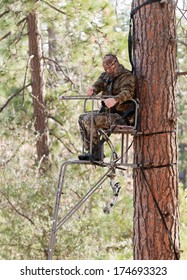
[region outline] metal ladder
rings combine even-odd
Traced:
[[[117,198],[120,188],[117,184],[114,184],[114,180],[115,174],[116,169],[123,169],[127,167],[135,168],[138,166],[134,163],[128,163],[128,151],[130,147],[128,143],[129,141],[129,134],[134,135],[136,132],[137,123],[138,115],[138,102],[134,101],[136,106],[135,107],[135,119],[134,126],[117,126],[113,133],[117,134],[121,134],[121,155],[116,158],[114,148],[109,138],[106,141],[109,145],[111,149],[112,155],[110,162],[105,162],[104,160],[95,162],[79,160],[68,160],[62,163],[60,171],[57,189],[56,196],[53,219],[52,224],[52,229],[49,248],[48,255],[48,260],[52,260],[54,252],[55,242],[57,232],[72,216],[99,188],[108,178],[110,178],[114,196],[114,201],[110,205],[112,208],[116,202]],[[83,165],[94,165],[102,167],[108,168],[107,172],[98,180],[95,184],[79,201],[62,219],[59,219],[59,208],[65,180],[65,175],[68,165]],[[104,212],[108,214],[110,210],[109,207],[105,207]],[[88,99],[88,97],[82,96],[78,99]],[[107,137],[101,129],[101,135],[103,132],[103,137]],[[73,97],[68,97],[71,99],[77,99],[79,98]],[[92,98],[92,112],[93,110],[93,102],[94,102]],[[126,135],[126,141],[124,140]]]

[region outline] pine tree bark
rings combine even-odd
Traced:
[[[41,36],[40,32],[38,15],[35,11],[30,13],[27,17],[28,25],[29,47],[29,53],[31,60],[30,64],[31,66],[32,90],[33,103],[34,111],[35,123],[34,121],[35,130],[37,135],[36,139],[37,155],[39,161],[44,161],[48,160],[49,151],[48,146],[48,127],[46,110],[45,103],[45,90],[44,71],[42,55],[42,49]]]
[[[134,54],[135,74],[137,78],[137,96],[140,101],[139,132],[134,140],[134,145],[135,161],[140,167],[134,170],[134,259],[139,260],[168,260],[179,259],[179,220],[178,197],[178,179],[177,156],[176,112],[175,95],[176,73],[176,41],[175,18],[175,11],[174,0],[168,4],[154,3],[144,6],[135,13],[133,17],[134,35]],[[144,2],[144,0],[134,0],[132,4],[133,9]]]

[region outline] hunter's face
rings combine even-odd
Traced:
[[[117,61],[115,59],[111,64],[107,63],[108,62],[103,61],[103,67],[106,73],[111,77],[113,77],[115,73],[116,65]]]

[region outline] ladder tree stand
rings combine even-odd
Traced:
[[[113,193],[113,201],[102,210],[107,214],[110,213],[110,209],[116,204],[119,193],[121,188],[118,182],[117,183],[113,182],[116,175],[116,169],[127,170],[124,168],[136,168],[137,164],[133,162],[129,163],[128,152],[132,146],[132,142],[129,146],[129,135],[136,135],[137,133],[138,114],[139,108],[139,104],[138,100],[133,99],[131,100],[135,106],[134,118],[134,122],[133,126],[121,125],[116,125],[112,131],[113,134],[121,134],[121,147],[120,156],[118,156],[112,143],[107,134],[103,129],[99,129],[99,133],[104,140],[102,146],[102,152],[101,161],[77,160],[68,160],[62,163],[60,170],[59,178],[57,187],[55,204],[52,224],[52,228],[49,248],[48,255],[48,259],[52,260],[54,252],[55,242],[57,232],[71,217],[99,188],[109,177],[110,181],[110,185],[112,189]],[[67,214],[65,214],[63,218],[59,219],[59,210],[65,179],[66,170],[69,165],[93,165],[107,168],[108,170],[106,172],[95,184],[79,201]],[[90,97],[82,95],[76,96],[64,96],[60,99],[67,100],[84,100],[84,112],[87,112],[86,107],[86,103],[91,100],[91,115],[92,113],[91,122],[90,149],[90,154],[92,151],[93,143],[92,139],[93,137],[92,133],[93,119],[94,105],[95,101],[101,100],[103,96],[94,96]],[[106,142],[111,150],[111,159],[107,163],[104,158],[104,143]],[[84,145],[81,151],[84,152]]]

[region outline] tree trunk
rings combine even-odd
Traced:
[[[141,260],[168,260],[179,259],[179,222],[178,199],[178,177],[177,158],[176,111],[175,96],[176,72],[176,51],[175,8],[172,0],[169,4],[152,3],[142,7],[133,15],[134,31],[134,54],[135,74],[137,78],[137,96],[140,101],[140,120],[138,129],[139,133],[135,137],[134,144],[135,160],[139,166],[134,172],[134,259]],[[143,0],[134,0],[132,4],[133,9],[146,1]]]
[[[32,12],[27,16],[28,24],[29,48],[29,53],[31,60],[31,68],[32,88],[32,92],[34,112],[35,122],[34,121],[35,130],[37,134],[36,142],[38,159],[40,161],[47,161],[49,153],[48,144],[48,127],[46,110],[44,98],[45,94],[45,89],[44,74],[42,54],[42,49],[41,36],[39,26],[39,21],[38,16],[36,12]]]

